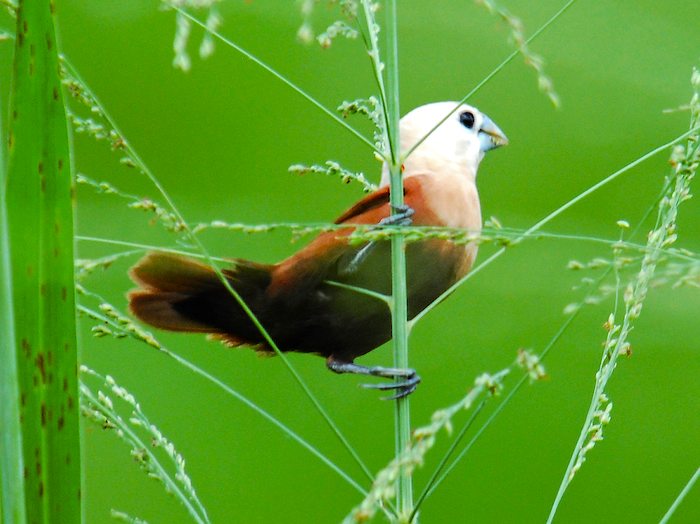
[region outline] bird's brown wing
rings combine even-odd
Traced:
[[[389,187],[387,186],[379,189],[363,198],[346,211],[333,222],[339,224],[350,222],[357,224],[375,224],[389,215],[389,207],[388,207],[390,196]],[[406,195],[408,188],[404,186],[404,195]],[[377,220],[374,219],[377,212],[380,216]],[[416,185],[411,182],[411,186]],[[411,181],[408,178],[407,182]]]
[[[348,228],[341,229],[322,233],[303,249],[278,264],[273,271],[272,280],[268,293],[272,296],[294,292],[301,293],[316,286],[320,281],[333,277],[339,259],[356,251],[363,246],[349,245],[347,238],[354,230],[353,225],[374,225],[391,215],[389,188],[383,187],[362,199],[337,218],[335,224],[348,224]],[[413,222],[417,224],[431,224],[435,219],[434,214],[426,207],[421,180],[425,177],[419,175],[407,178],[404,182],[404,203],[414,209]]]

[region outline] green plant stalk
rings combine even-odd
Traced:
[[[386,13],[387,54],[386,65],[386,95],[387,105],[386,109],[387,127],[391,156],[390,167],[390,202],[393,211],[404,204],[403,183],[401,171],[399,126],[400,114],[397,18],[397,0],[387,0],[385,5]],[[394,235],[391,240],[392,256],[392,330],[394,357],[394,366],[400,368],[408,368],[408,341],[409,331],[407,315],[407,299],[405,241],[401,235]],[[411,436],[409,396],[396,400],[395,419],[395,451],[397,458],[409,444]],[[413,500],[412,477],[406,469],[402,467],[397,482],[397,509],[400,521],[407,521],[413,509]]]
[[[25,512],[22,445],[22,435],[20,423],[19,394],[19,378],[15,351],[16,341],[14,335],[12,289],[5,191],[6,178],[4,159],[4,147],[6,143],[3,134],[0,138],[0,217],[0,293],[0,400],[0,426],[1,430],[0,435],[0,522],[25,522]]]
[[[23,469],[26,521],[41,523],[57,522],[70,524],[81,521],[80,443],[77,382],[77,355],[73,266],[73,204],[68,130],[62,95],[54,23],[54,4],[49,0],[23,0],[18,7],[8,141],[8,158],[6,196],[14,315],[15,347],[19,387],[19,409],[23,443]]]
[[[698,468],[684,487],[681,491],[668,510],[664,515],[658,524],[667,524],[670,519],[675,512],[678,507],[693,487],[696,482],[700,476],[700,468]]]

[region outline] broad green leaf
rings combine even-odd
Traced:
[[[23,445],[23,470],[26,519],[30,522],[79,522],[81,518],[79,420],[73,267],[73,213],[68,131],[59,75],[59,65],[54,26],[54,4],[48,0],[25,0],[20,3],[17,16],[13,81],[9,114],[7,184],[6,188],[16,356],[19,385],[19,406]]]

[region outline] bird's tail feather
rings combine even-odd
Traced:
[[[132,278],[141,287],[129,293],[129,303],[131,312],[141,320],[157,328],[174,331],[209,333],[223,340],[229,345],[260,344],[260,336],[256,329],[251,329],[251,321],[221,281],[214,269],[197,261],[177,255],[155,252],[147,255],[132,268],[130,274]],[[232,286],[254,310],[264,299],[264,291],[269,283],[271,266],[236,260],[236,267],[223,272]]]

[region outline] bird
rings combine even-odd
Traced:
[[[259,321],[281,352],[311,353],[324,357],[330,371],[382,377],[393,381],[363,385],[392,392],[390,399],[401,398],[415,391],[421,377],[412,369],[360,365],[355,360],[392,339],[391,314],[386,302],[377,298],[377,294],[391,296],[391,242],[373,241],[357,245],[348,239],[357,226],[442,226],[480,232],[482,224],[479,196],[476,185],[477,170],[486,152],[509,143],[505,134],[488,116],[472,106],[451,101],[431,103],[413,109],[400,120],[400,148],[403,156],[402,167],[405,206],[393,210],[390,204],[389,166],[384,162],[380,187],[357,202],[334,221],[340,228],[321,233],[300,250],[277,264],[269,264],[234,258],[221,273]],[[215,269],[199,261],[181,255],[155,251],[149,253],[130,269],[130,277],[139,287],[128,294],[129,309],[140,321],[165,331],[205,333],[231,347],[247,346],[271,355],[275,351],[224,283]],[[408,319],[414,317],[470,271],[478,252],[476,243],[460,244],[434,238],[408,243],[405,248],[406,258]],[[358,287],[375,293],[361,293]]]

